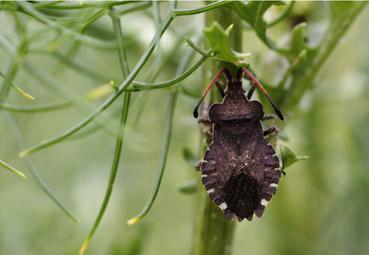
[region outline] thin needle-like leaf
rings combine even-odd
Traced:
[[[25,56],[27,47],[28,45],[26,41],[22,41],[18,47],[16,48],[15,53],[13,57],[13,59],[5,75],[3,75],[7,78],[2,82],[0,89],[0,104],[5,101],[6,97],[8,96],[9,90],[11,86],[9,83],[10,82],[14,79],[19,69],[19,68],[23,61]]]
[[[22,89],[14,84],[13,82],[9,81],[7,77],[1,72],[0,71],[0,76],[6,81],[4,82],[8,82],[10,86],[14,89],[22,96],[30,100],[35,100],[33,96],[26,92]]]
[[[56,102],[47,104],[27,105],[18,105],[10,104],[6,103],[0,104],[0,109],[6,110],[6,111],[23,113],[38,112],[44,112],[48,111],[59,110],[67,107],[72,105],[72,102]]]
[[[55,110],[58,110],[72,106],[73,106],[74,102],[72,101],[66,101],[64,102],[56,102],[44,104],[32,105],[16,105],[4,103],[0,105],[0,109],[2,109],[13,112],[25,113],[34,112],[43,112]],[[85,94],[84,99],[88,101],[93,101],[112,93],[114,90],[114,85],[112,81],[111,83],[107,84],[103,84],[91,90]]]
[[[84,255],[88,248],[90,242],[99,225],[108,205],[113,189],[118,168],[120,160],[125,128],[127,120],[129,110],[131,94],[130,92],[125,92],[124,94],[120,125],[118,133],[116,140],[114,156],[111,171],[107,188],[104,198],[97,216],[93,225],[87,236],[81,246],[80,251],[80,255]],[[117,38],[117,42],[119,51],[119,57],[121,70],[124,78],[128,77],[129,70],[124,43],[123,35],[120,23],[120,19],[115,17],[111,15],[113,23],[115,33]]]
[[[104,198],[97,217],[92,227],[87,236],[83,242],[80,249],[79,254],[81,255],[85,254],[88,248],[90,242],[105,212],[109,202],[112,192],[119,164],[121,153],[123,141],[124,130],[128,114],[130,99],[130,92],[126,92],[124,95],[124,102],[121,117],[121,123],[116,141],[114,156],[112,167],[107,188]]]
[[[176,100],[177,96],[177,92],[172,92],[169,96],[168,108],[166,120],[164,139],[163,150],[159,166],[158,173],[154,182],[153,190],[152,191],[144,207],[138,215],[127,221],[128,225],[132,225],[137,223],[148,214],[158,194],[165,168],[168,155],[172,131],[173,118],[174,114]]]
[[[8,170],[13,173],[23,178],[26,178],[26,175],[22,172],[13,167],[5,162],[1,160],[0,161],[0,167],[1,165],[3,169],[4,167],[7,171]]]
[[[26,165],[28,170],[33,178],[37,184],[54,203],[69,217],[73,220],[77,222],[80,220],[75,216],[71,212],[56,196],[40,175],[39,171],[33,162],[32,158],[25,158],[24,161]],[[8,113],[8,114],[4,115],[7,117],[7,123],[9,126],[9,130],[13,135],[15,142],[16,146],[20,149],[25,148],[25,141],[22,133],[15,119],[12,115]]]
[[[178,76],[172,79],[167,81],[154,83],[150,83],[138,82],[134,81],[126,90],[131,91],[135,91],[150,90],[162,88],[172,86],[176,84],[177,84],[185,79],[198,69],[211,55],[213,51],[207,51],[194,65],[185,72]]]

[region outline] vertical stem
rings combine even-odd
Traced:
[[[201,187],[199,197],[199,210],[196,221],[195,229],[195,233],[192,250],[192,255],[230,255],[232,252],[232,246],[235,227],[235,222],[227,220],[221,211],[208,196],[203,187]],[[234,25],[233,29],[231,32],[231,45],[236,51],[241,51],[242,41],[242,34],[240,21],[236,17],[230,8],[219,8],[205,14],[205,23],[207,27],[215,21],[217,22],[225,28],[232,24]],[[222,67],[223,63],[213,60],[204,65],[203,76],[203,82],[204,86],[210,81],[215,72]],[[202,151],[201,158],[203,155],[204,151]]]

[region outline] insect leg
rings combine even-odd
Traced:
[[[279,129],[275,126],[274,125],[272,126],[267,129],[263,131],[264,137],[274,133],[277,134],[279,131]]]
[[[255,89],[255,88],[253,85],[248,92],[247,95],[247,99],[249,99],[250,100],[254,93]]]
[[[263,118],[262,117],[262,121],[268,120],[275,119],[275,115],[273,114],[265,114]]]
[[[225,87],[223,83],[218,80],[216,83],[215,83],[218,89],[218,90],[222,97],[226,96],[225,95],[224,91],[224,87]]]
[[[276,144],[279,132],[279,128],[273,125],[267,129],[263,131],[264,137],[268,136],[272,134],[276,135],[274,137],[273,147],[275,148],[276,146]]]

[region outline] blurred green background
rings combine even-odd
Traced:
[[[107,126],[85,136],[73,138],[30,156],[39,170],[41,175],[58,196],[79,218],[78,224],[67,218],[33,181],[18,153],[8,117],[15,118],[29,146],[71,127],[90,112],[79,98],[92,89],[113,80],[120,84],[121,76],[111,20],[105,14],[83,30],[87,35],[112,43],[99,48],[77,43],[71,36],[60,36],[49,28],[22,14],[17,14],[20,21],[27,25],[27,35],[33,35],[27,54],[13,82],[36,97],[36,102],[29,102],[11,90],[5,102],[20,105],[33,105],[76,99],[76,104],[66,109],[37,113],[10,113],[2,109],[0,113],[0,158],[25,172],[30,177],[24,180],[4,171],[0,170],[0,254],[54,254],[76,254],[96,216],[105,191],[113,158],[115,138],[111,131],[117,129],[121,99],[117,100],[107,111],[109,121],[99,118]],[[284,142],[298,154],[309,155],[309,160],[296,163],[286,170],[287,176],[281,180],[277,194],[261,219],[237,224],[233,254],[369,254],[369,56],[368,9],[365,9],[348,31],[321,70],[314,88],[306,93],[296,109],[288,109],[289,115],[283,133],[288,136],[288,142]],[[197,155],[201,139],[196,121],[192,116],[192,110],[198,99],[179,94],[175,115],[173,135],[165,174],[157,200],[148,216],[139,225],[127,226],[126,221],[141,210],[152,188],[162,150],[165,116],[169,89],[134,93],[125,134],[121,163],[111,202],[87,254],[146,254],[190,254],[198,201],[196,194],[183,194],[177,189],[184,183],[200,177],[183,157],[183,150],[188,149]],[[173,78],[181,58],[193,50],[184,43],[184,36],[202,40],[203,14],[177,19],[165,34],[157,51],[136,80],[149,81],[159,70],[158,81]],[[155,33],[155,18],[151,7],[144,10],[125,15],[121,19],[122,29],[126,33],[129,62],[132,68]],[[271,38],[285,36],[294,17],[307,16],[309,39],[318,40],[327,28],[324,3],[296,3],[290,18],[270,31]],[[253,53],[252,64],[257,73],[266,81],[273,82],[278,79],[278,57],[262,44],[250,29],[243,32],[243,51]],[[17,47],[22,37],[13,12],[0,11],[0,70],[5,74],[14,59],[11,53]],[[74,29],[95,10],[88,8],[82,12],[53,10],[45,15],[60,16],[60,21]],[[197,71],[180,84],[200,93],[202,89],[201,70]],[[87,74],[70,63],[62,63],[58,54],[94,73]],[[285,7],[276,7],[267,12],[270,17],[278,15]],[[202,6],[200,2],[180,3],[180,8]],[[169,5],[162,2],[159,7],[163,17]],[[95,122],[86,129],[98,127]],[[103,98],[94,102],[95,106],[102,102]]]

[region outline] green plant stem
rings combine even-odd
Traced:
[[[40,143],[25,150],[20,153],[20,156],[23,157],[40,150],[52,145],[56,144],[67,138],[80,130],[96,119],[96,117],[108,108],[126,89],[131,83],[134,79],[139,73],[148,60],[155,48],[161,37],[167,29],[175,17],[179,16],[190,15],[204,12],[209,10],[214,9],[220,6],[230,3],[229,1],[219,1],[201,8],[188,10],[180,10],[176,9],[172,10],[163,23],[159,31],[157,32],[138,62],[132,70],[128,76],[120,85],[116,93],[112,95],[107,99],[93,112],[81,121],[69,129],[54,137],[45,140]]]
[[[287,17],[292,10],[294,5],[295,5],[296,1],[291,1],[290,3],[283,13],[275,19],[268,23],[268,27],[271,27],[276,25],[280,22]]]
[[[192,248],[192,255],[230,255],[232,251],[232,244],[235,226],[235,222],[227,220],[222,212],[209,197],[202,186],[199,189],[199,204],[200,206],[195,224],[195,233]],[[205,23],[207,26],[216,21],[224,27],[228,27],[232,24],[234,25],[231,36],[231,45],[236,51],[241,51],[242,37],[240,20],[236,19],[229,8],[222,8],[212,12],[205,14]],[[213,59],[212,63],[208,63],[208,65],[204,65],[203,75],[204,79],[202,83],[207,84],[211,79],[211,73],[215,73],[220,68],[221,64]],[[204,152],[203,150],[200,156],[201,158]]]

